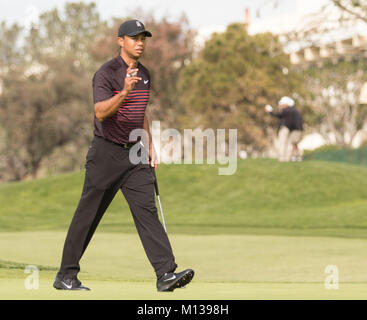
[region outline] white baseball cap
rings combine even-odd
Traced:
[[[291,107],[293,107],[295,104],[294,100],[291,98],[287,96],[283,96],[280,100],[278,104],[278,105],[282,105],[285,104]]]

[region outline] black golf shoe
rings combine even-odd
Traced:
[[[178,273],[171,272],[165,274],[157,280],[157,290],[161,292],[167,292],[172,291],[177,288],[181,288],[185,286],[191,281],[194,276],[194,270],[190,269],[188,269]]]
[[[90,289],[82,285],[80,281],[77,279],[62,279],[61,277],[57,276],[53,284],[53,287],[59,290],[72,290],[89,291]]]

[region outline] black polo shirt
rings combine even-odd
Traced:
[[[133,90],[132,89],[115,114],[101,122],[94,116],[94,135],[102,137],[113,142],[121,144],[131,142],[136,142],[129,139],[130,132],[135,129],[143,128],[145,111],[149,100],[150,92],[150,76],[148,70],[140,63],[138,63],[138,76],[142,78],[135,86]],[[98,71],[94,74],[93,81],[93,97],[95,103],[109,99],[122,90],[124,86],[124,82],[128,66],[120,55],[102,65]]]

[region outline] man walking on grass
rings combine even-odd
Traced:
[[[61,265],[53,285],[56,289],[65,290],[90,290],[78,280],[77,275],[80,270],[79,262],[91,239],[103,215],[120,188],[129,205],[139,235],[148,258],[156,274],[158,291],[172,291],[189,283],[195,274],[191,268],[178,273],[174,273],[177,267],[169,240],[162,225],[159,220],[154,195],[154,171],[158,167],[150,133],[148,120],[145,111],[149,99],[150,85],[149,71],[138,61],[145,49],[146,37],[152,37],[151,33],[145,29],[143,23],[137,20],[129,20],[120,25],[117,41],[121,49],[118,56],[102,65],[93,78],[94,116],[94,137],[86,157],[86,174],[81,198],[68,231],[63,250]],[[149,138],[148,146],[149,160],[144,163],[135,164],[130,161],[129,152],[133,146],[140,142],[136,139],[131,139],[130,133],[135,129],[144,129]]]

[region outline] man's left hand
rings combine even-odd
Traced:
[[[149,152],[149,162],[150,166],[154,168],[154,170],[156,170],[158,165],[157,157],[155,152],[153,148],[151,148]]]

